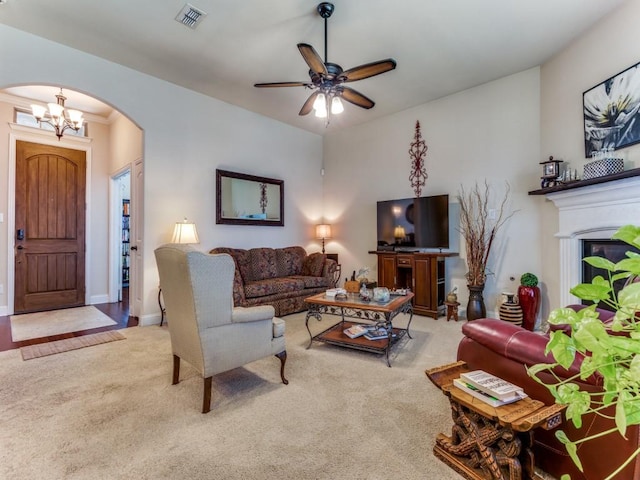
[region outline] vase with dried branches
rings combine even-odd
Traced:
[[[488,271],[487,267],[492,246],[498,231],[513,214],[506,211],[510,190],[509,184],[507,182],[504,195],[497,208],[490,208],[490,187],[486,180],[483,187],[476,183],[472,189],[466,190],[462,185],[457,198],[460,205],[460,231],[465,241],[466,257],[468,270],[466,274],[466,278],[470,294],[467,309],[467,320],[473,320],[486,316],[486,309],[482,295]]]

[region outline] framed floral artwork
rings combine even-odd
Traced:
[[[640,106],[640,76],[639,63],[617,74],[583,93],[584,130],[585,140],[585,157],[592,157],[594,152],[606,149],[616,150],[640,142],[640,117],[638,113]]]

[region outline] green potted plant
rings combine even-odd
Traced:
[[[522,327],[533,332],[534,329],[540,302],[540,289],[538,286],[538,277],[532,273],[528,272],[522,275],[520,281],[521,285],[519,286],[517,291],[518,301],[522,310],[523,316],[523,320]]]
[[[529,375],[549,389],[557,404],[566,405],[565,417],[577,428],[581,428],[583,415],[597,415],[610,419],[612,425],[609,430],[570,440],[561,428],[555,435],[564,445],[578,468],[583,470],[577,453],[579,444],[607,435],[625,435],[627,428],[633,425],[640,425],[640,313],[640,282],[631,281],[640,275],[640,255],[628,251],[626,258],[616,263],[601,257],[589,257],[584,259],[588,264],[607,272],[607,278],[596,276],[591,283],[578,285],[570,291],[573,295],[596,303],[577,312],[569,308],[557,309],[550,313],[549,324],[569,326],[569,334],[564,332],[568,329],[552,331],[545,351],[552,354],[557,363],[536,365],[528,369]],[[640,249],[640,227],[628,225],[619,229],[612,237]],[[603,380],[602,392],[595,393],[582,390],[576,381],[587,378],[594,374],[600,375]],[[560,378],[553,371],[554,367],[570,368],[576,356],[582,357],[580,374],[569,378]],[[611,325],[603,325],[595,308],[600,301],[616,311]],[[617,475],[640,453],[639,448],[604,480],[610,480]],[[627,279],[624,287],[616,294],[613,284],[619,279]],[[549,383],[540,378],[543,372],[555,379]],[[562,480],[568,479],[569,475],[563,475]]]

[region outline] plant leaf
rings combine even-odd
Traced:
[[[609,271],[621,270],[616,268],[614,263],[607,259],[603,257],[595,256],[590,256],[583,259],[584,262],[596,268],[597,268]]]
[[[545,349],[545,353],[551,352],[555,360],[566,369],[570,367],[574,360],[576,350],[573,339],[561,331],[555,331],[550,334],[550,339]]]
[[[556,438],[564,445],[568,453],[580,471],[583,472],[583,467],[579,458],[577,454],[577,447],[574,443],[569,440],[564,431],[560,430],[555,433]]]
[[[613,271],[623,271],[630,272],[635,275],[640,275],[640,258],[635,257],[633,258],[626,258],[615,264]]]
[[[632,225],[625,225],[617,230],[611,238],[621,240],[628,244],[632,245],[640,249],[640,227]]]
[[[610,298],[611,286],[608,284],[586,284],[582,283],[574,287],[570,290],[571,293],[579,298],[596,302],[609,299]],[[597,282],[595,278],[593,282]]]

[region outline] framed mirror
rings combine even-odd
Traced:
[[[216,224],[284,226],[284,181],[275,179],[216,169]]]

